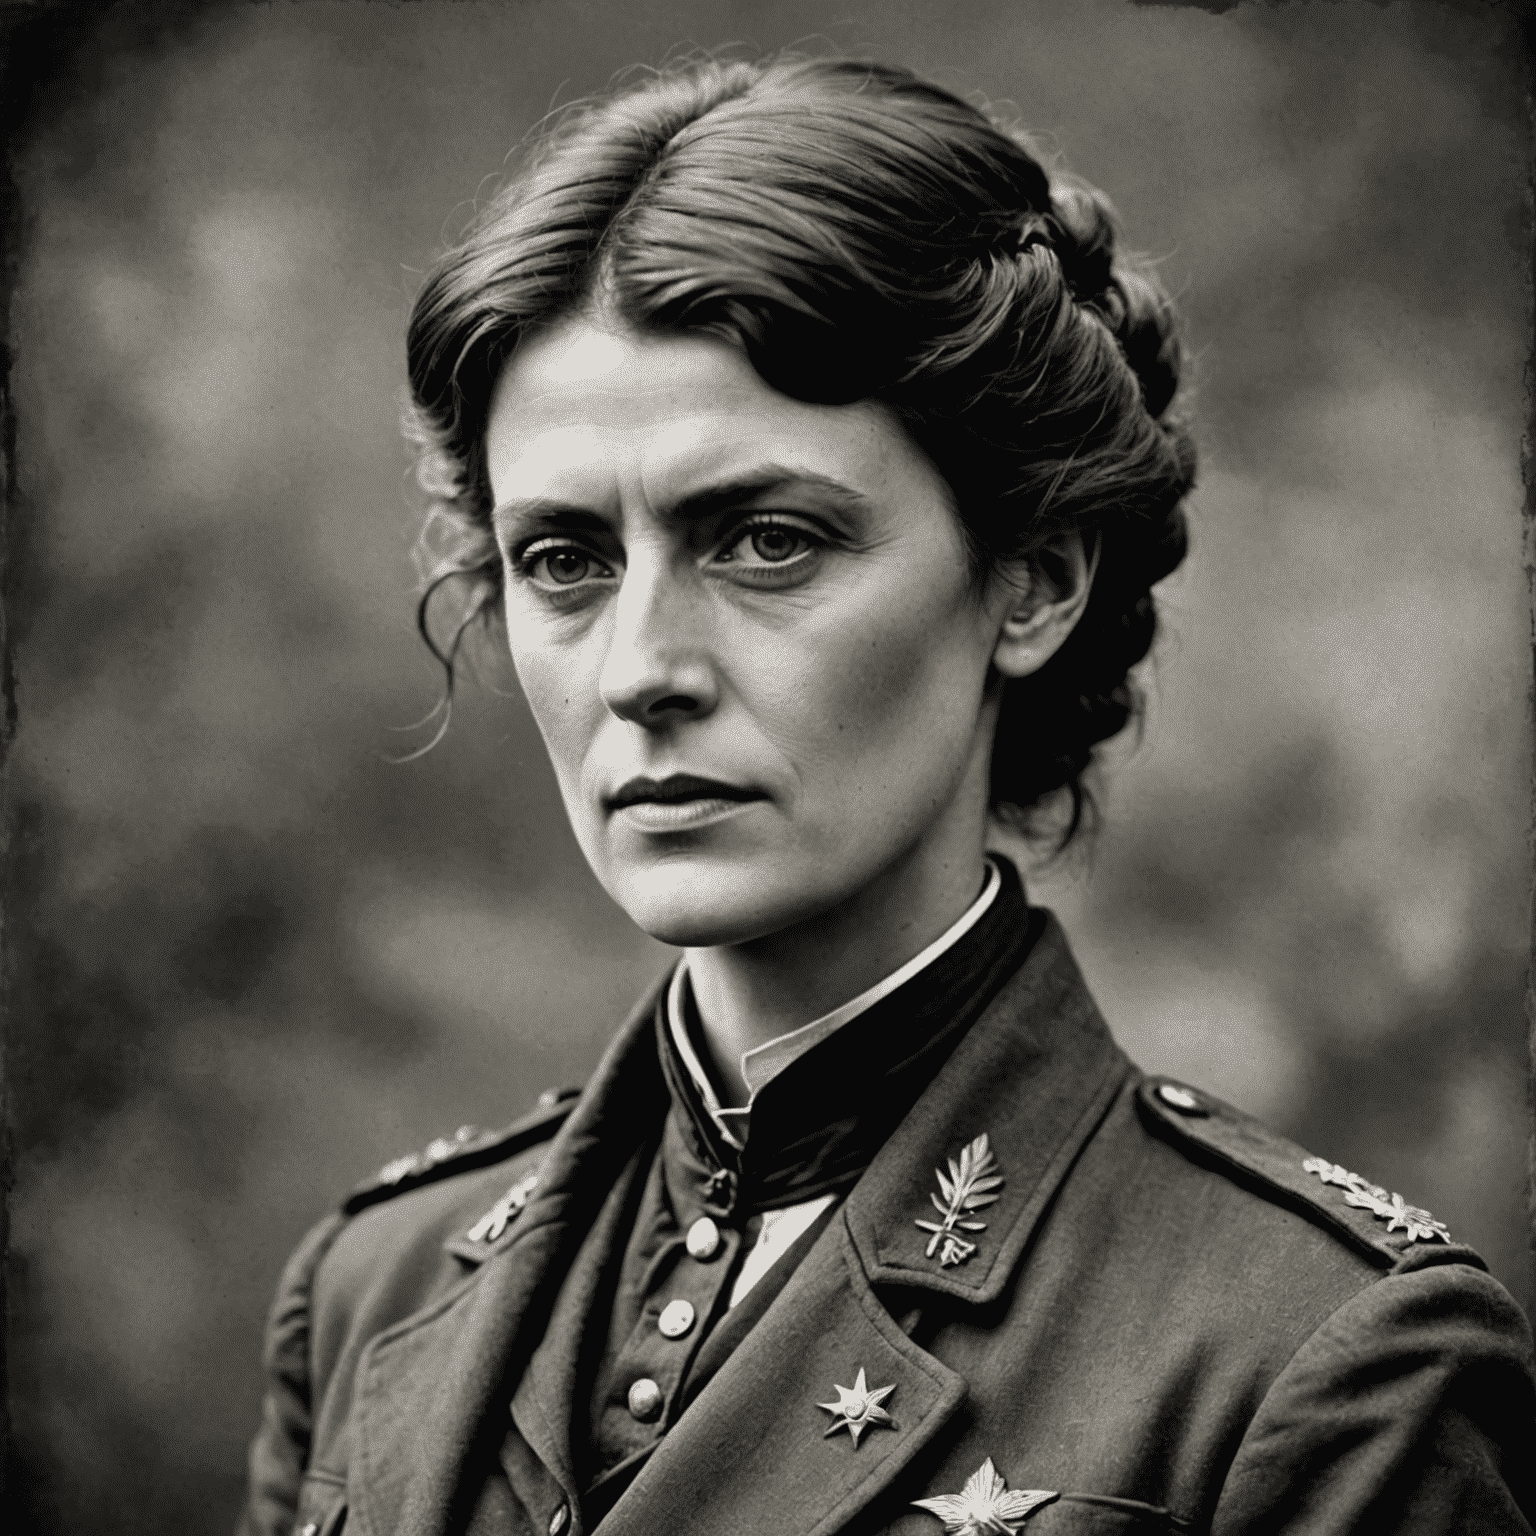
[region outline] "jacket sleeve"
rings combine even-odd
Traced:
[[[1529,1323],[1508,1293],[1486,1273],[1460,1262],[1426,1266],[1411,1260],[1366,1288],[1331,1316],[1301,1347],[1272,1385],[1244,1436],[1218,1499],[1211,1536],[1344,1536],[1345,1532],[1412,1533],[1416,1536],[1485,1536],[1530,1533],[1536,1520],[1536,1397]]]
[[[312,1392],[310,1355],[311,1290],[317,1268],[348,1218],[337,1212],[316,1225],[305,1237],[285,1267],[267,1323],[264,1352],[266,1386],[261,1423],[249,1451],[247,1496],[237,1529],[237,1536],[289,1536],[294,1522],[300,1482],[308,1460],[310,1446]]]

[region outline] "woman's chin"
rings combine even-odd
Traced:
[[[718,867],[685,860],[618,872],[605,884],[632,921],[655,940],[680,948],[701,948],[746,943],[795,924],[811,914],[805,883],[792,879],[789,871],[768,871],[754,864],[750,868]]]

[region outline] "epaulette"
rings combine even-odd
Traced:
[[[1448,1228],[1429,1213],[1344,1168],[1308,1154],[1255,1119],[1201,1091],[1165,1077],[1149,1077],[1138,1088],[1139,1107],[1153,1130],[1197,1160],[1214,1166],[1278,1203],[1322,1224],[1377,1261],[1395,1264],[1417,1245],[1439,1247],[1453,1243]],[[1482,1262],[1458,1244],[1455,1256],[1461,1261]]]
[[[491,1166],[549,1138],[567,1118],[582,1090],[578,1088],[549,1089],[540,1095],[537,1109],[500,1131],[486,1131],[471,1125],[460,1126],[452,1135],[436,1138],[421,1150],[389,1161],[375,1176],[357,1187],[343,1203],[342,1209],[348,1216],[400,1194],[453,1175]]]

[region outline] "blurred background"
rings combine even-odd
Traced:
[[[1528,1305],[1522,996],[1527,930],[1528,637],[1519,524],[1529,146],[1519,45],[1502,9],[1409,3],[1190,11],[1109,2],[550,0],[303,4],[119,9],[80,29],[33,94],[12,161],[26,220],[14,309],[20,478],[19,732],[10,771],[13,1513],[29,1531],[225,1531],[233,1520],[260,1396],[259,1327],[284,1256],[308,1225],[377,1164],[465,1121],[502,1125],[551,1084],[581,1082],[632,996],[669,958],[613,908],[582,865],[510,668],[489,659],[435,752],[394,766],[439,681],[412,629],[414,506],[395,426],[404,319],[421,271],[536,118],[628,66],[685,46],[814,40],[914,65],[963,92],[1004,101],[1119,203],[1133,244],[1158,256],[1189,317],[1203,458],[1191,560],[1165,587],[1166,632],[1148,672],[1148,728],[1110,754],[1098,843],[1031,882],[1062,914],[1112,1027],[1142,1065],[1188,1077],[1439,1214]]]

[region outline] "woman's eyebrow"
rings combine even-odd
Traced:
[[[670,516],[680,521],[702,520],[747,502],[759,501],[775,495],[810,490],[823,502],[830,502],[840,510],[855,512],[868,509],[871,504],[869,497],[840,481],[811,470],[777,465],[766,465],[696,489],[679,499],[670,510]]]
[[[490,514],[493,528],[506,536],[514,527],[521,533],[580,531],[597,534],[609,531],[611,522],[588,507],[551,498],[512,498],[495,506]]]
[[[699,521],[747,503],[777,495],[807,490],[842,511],[856,512],[870,508],[870,498],[845,483],[812,470],[776,465],[765,465],[689,491],[668,509],[667,516],[679,522]],[[531,530],[610,532],[611,521],[588,507],[552,498],[511,498],[492,509],[492,523],[504,532],[515,524],[520,531]]]

